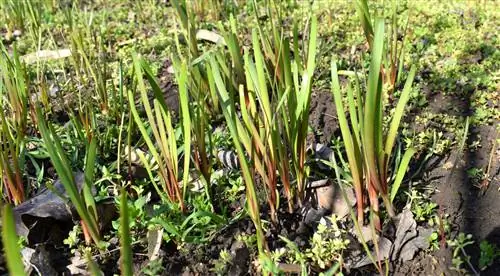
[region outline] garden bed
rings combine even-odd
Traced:
[[[334,1],[296,2],[208,1],[151,1],[147,3],[126,1],[58,3],[0,2],[1,39],[0,86],[0,181],[3,198],[0,274],[14,273],[13,264],[21,249],[22,267],[32,275],[86,275],[101,272],[106,275],[254,275],[258,274],[343,275],[446,275],[467,274],[500,275],[499,89],[498,80],[500,52],[495,24],[499,16],[494,3],[483,4],[397,1],[397,6],[361,1],[355,3]]]

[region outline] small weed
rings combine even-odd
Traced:
[[[162,275],[165,269],[163,266],[163,261],[161,258],[150,261],[141,271],[141,275],[150,276]]]
[[[413,211],[415,215],[415,219],[418,221],[424,221],[428,220],[435,211],[437,206],[437,204],[433,202],[422,202],[424,203],[414,205]]]
[[[348,246],[350,241],[345,238],[345,231],[341,229],[337,226],[337,219],[335,215],[333,215],[329,218],[329,222],[323,219],[318,226],[317,230],[311,239],[311,246],[303,250],[299,249],[295,243],[284,237],[279,236],[286,244],[286,251],[284,248],[278,249],[273,252],[272,256],[275,261],[285,258],[288,263],[296,264],[300,264],[302,269],[302,275],[307,275],[307,268],[306,264],[310,264],[323,270],[332,266],[343,263],[343,252]]]
[[[483,240],[480,244],[480,251],[479,266],[480,270],[484,270],[488,267],[492,265],[494,261],[500,258],[500,250],[496,245],[492,244],[485,240]]]
[[[429,236],[428,241],[430,245],[430,249],[432,250],[436,250],[439,249],[439,236],[438,232],[434,232]]]
[[[237,236],[237,240],[243,242],[248,249],[252,252],[255,253],[257,249],[257,239],[256,235],[242,234],[241,234]]]
[[[453,265],[452,269],[460,273],[466,273],[466,270],[461,266],[465,263],[468,264],[470,269],[475,272],[475,275],[479,275],[475,270],[470,261],[470,256],[466,253],[465,249],[468,245],[472,245],[474,242],[472,239],[472,235],[470,234],[459,233],[459,235],[455,239],[447,241],[448,245],[452,248],[453,252],[452,257],[452,265]]]
[[[486,175],[483,170],[482,168],[472,167],[466,171],[469,178],[472,184],[477,187],[480,187],[481,183],[486,179]]]
[[[225,250],[221,250],[219,254],[219,258],[214,262],[214,267],[212,271],[218,275],[225,275],[227,272],[228,265],[231,264],[232,259],[231,255],[228,250],[224,249]]]
[[[330,267],[334,264],[343,262],[342,254],[349,244],[349,240],[344,239],[345,235],[345,231],[341,230],[337,225],[337,219],[334,214],[330,219],[331,221],[331,226],[329,227],[324,223],[319,223],[317,231],[313,236],[311,242],[311,247],[305,251],[305,256],[322,269]]]
[[[71,231],[69,232],[68,237],[62,242],[72,248],[76,247],[79,244],[80,240],[79,235],[82,234],[82,230],[80,226],[81,225],[75,225]]]

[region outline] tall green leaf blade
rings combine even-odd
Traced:
[[[91,213],[94,217],[96,221],[98,217],[95,201],[91,191],[94,184],[94,178],[95,166],[97,151],[97,137],[91,137],[90,143],[88,147],[84,173],[85,177],[85,184],[83,188],[84,200],[87,208]]]
[[[18,243],[18,238],[16,234],[16,228],[13,214],[12,209],[10,205],[6,204],[3,209],[2,220],[3,225],[2,234],[3,249],[7,260],[7,267],[10,275],[26,275],[24,271],[24,266],[22,260]]]
[[[137,84],[137,88],[140,94],[140,97],[149,122],[151,126],[151,129],[156,140],[160,140],[160,136],[151,105],[150,105],[146,87],[143,78],[144,74],[143,67],[141,63],[141,59],[134,53],[132,56],[133,62],[133,66],[135,74],[135,79]],[[135,101],[131,101],[131,105],[135,103]]]
[[[120,239],[121,247],[120,251],[121,255],[120,262],[121,276],[133,276],[133,262],[131,244],[131,235],[129,225],[129,216],[127,196],[126,190],[122,187],[120,198]]]
[[[265,125],[266,127],[270,125],[272,116],[271,113],[271,108],[268,90],[267,88],[266,75],[265,70],[266,66],[264,60],[264,58],[260,49],[261,48],[256,30],[252,34],[252,39],[254,51],[256,75],[257,79],[255,81],[255,75],[251,74],[252,79],[257,86],[254,86],[257,95],[260,101],[260,105],[262,106],[262,110],[264,114],[264,118],[266,121]]]
[[[191,144],[191,118],[190,114],[188,93],[187,86],[187,67],[185,63],[181,64],[181,69],[177,76],[178,78],[179,91],[180,107],[182,120],[184,143],[184,157],[183,180],[183,196],[185,196],[188,180],[189,182],[189,168],[190,164]],[[205,191],[209,189],[209,187],[205,187]]]
[[[132,90],[128,90],[128,94],[127,92],[128,97],[130,110],[138,128],[141,134],[151,153],[155,160],[160,160],[158,152],[155,147],[153,142],[149,136],[149,132],[147,130],[145,125],[142,121],[140,116],[136,108],[133,94]],[[146,105],[145,108],[147,108]]]
[[[409,164],[413,155],[415,154],[416,150],[412,148],[410,148],[404,154],[400,164],[396,173],[396,177],[391,187],[390,200],[392,202],[397,194]]]
[[[230,18],[231,31],[226,33],[225,39],[227,42],[228,48],[233,62],[237,77],[238,84],[244,80],[243,58],[241,54],[241,50],[236,33],[236,21],[231,13]]]
[[[166,117],[165,110],[161,108],[159,103],[155,98],[154,101],[154,108],[155,112],[154,112],[156,120],[156,125],[158,129],[160,138],[156,140],[156,144],[158,145],[161,157],[162,156],[170,156],[170,145],[168,141],[166,127],[165,125],[167,120],[165,117]],[[169,162],[166,159],[165,162]],[[162,163],[164,162],[159,162]]]
[[[211,65],[213,75],[208,77],[213,77],[220,98],[220,102],[224,116],[228,125],[229,130],[237,152],[244,180],[246,184],[247,202],[249,206],[250,215],[256,227],[259,253],[264,253],[265,241],[262,231],[259,207],[251,173],[249,165],[243,153],[243,149],[240,143],[236,120],[237,122],[235,107],[232,98],[227,91],[222,79],[219,69],[219,67],[214,57],[212,57],[210,61],[210,67]]]
[[[312,78],[315,68],[316,61],[317,43],[317,18],[318,17],[314,16],[312,18],[309,37],[308,51],[307,64],[307,69],[310,77]]]
[[[352,131],[354,135],[354,139],[356,140],[358,145],[361,143],[360,132],[360,125],[358,119],[358,109],[362,109],[362,107],[360,104],[357,109],[354,94],[350,81],[349,83],[348,81],[347,92],[348,100],[349,114],[351,122]]]
[[[297,66],[297,68],[300,68],[298,74],[301,74],[302,72],[302,64],[303,64],[301,55],[300,54],[301,52],[299,48],[299,34],[298,25],[296,20],[294,16],[293,19],[293,46],[294,60]]]
[[[410,97],[410,93],[414,77],[416,73],[416,67],[412,66],[399,100],[392,118],[386,140],[385,151],[384,149],[386,155],[390,156],[397,134],[401,119],[404,114],[404,110],[408,101]]]
[[[156,78],[147,62],[143,59],[140,59],[139,61],[144,75],[147,79],[151,87],[154,94],[154,98],[159,102],[161,106],[164,110],[168,110],[166,102],[164,97],[163,92],[158,83]]]
[[[51,160],[61,180],[66,192],[82,220],[85,222],[89,229],[90,234],[95,243],[99,243],[100,239],[97,223],[94,217],[90,215],[86,207],[84,199],[80,194],[77,187],[70,164],[65,156],[65,152],[56,133],[52,126],[47,124],[41,110],[40,106],[36,106],[36,114],[38,123],[38,127],[43,140],[44,141]]]
[[[338,79],[337,67],[335,61],[332,59],[331,68],[331,73],[332,79],[331,88],[333,95],[342,136],[347,154],[348,158],[348,161],[354,184],[355,191],[358,202],[358,221],[362,221],[363,215],[363,195],[363,188],[362,184],[363,170],[361,162],[361,154],[359,153],[359,149],[353,139],[347,120],[342,101],[342,97],[340,89],[340,85]]]
[[[378,138],[382,135],[378,132],[382,131],[382,127],[380,124],[379,112],[382,99],[380,91],[380,72],[384,41],[384,23],[382,19],[376,19],[376,26],[374,44],[372,50],[371,57],[370,72],[369,70],[367,93],[365,102],[364,115],[363,119],[364,123],[363,135],[364,139],[364,153],[365,155],[367,168],[378,190],[380,190],[380,181],[378,177],[378,159],[379,149],[377,148],[379,143]]]
[[[298,103],[296,111],[296,118],[301,118],[301,123],[298,134],[302,136],[303,140],[306,137],[308,129],[308,120],[309,110],[311,95],[311,90],[313,77],[315,69],[316,60],[317,44],[317,18],[313,16],[310,29],[308,49],[307,66],[306,70],[302,77],[302,81],[301,85],[300,92],[298,92]]]
[[[367,1],[368,0],[357,0],[356,3],[356,9],[361,22],[362,27],[366,38],[371,48],[373,47],[373,39],[374,33],[368,6]]]

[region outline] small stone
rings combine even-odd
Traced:
[[[346,202],[343,195],[341,191],[337,192],[334,197],[333,202],[332,212],[336,214],[339,218],[343,218],[349,214],[350,213],[350,209],[354,207],[356,204],[356,200],[353,189],[351,188],[344,188],[344,191],[346,195],[348,202]]]
[[[166,73],[173,74],[175,73],[174,68],[172,65],[168,67],[166,71],[168,72]]]
[[[52,84],[49,90],[49,97],[54,98],[56,98],[58,93],[60,92],[60,88],[59,86],[54,84],[53,86]]]
[[[197,31],[196,35],[196,39],[199,40],[211,42],[216,44],[225,45],[226,45],[226,43],[223,37],[215,32],[203,29],[201,29]]]
[[[334,186],[330,184],[330,185],[322,187],[316,189],[316,191],[318,202],[318,208],[323,208],[329,210],[331,210],[333,206],[333,202],[332,200],[334,197],[335,192],[335,188]]]
[[[325,186],[320,186],[320,181],[316,181],[310,184],[313,187],[317,186],[316,190],[317,202],[318,208],[322,208],[328,211],[331,211],[336,214],[338,218],[342,219],[349,214],[351,208],[356,204],[356,199],[352,188],[343,187],[343,192],[339,187],[330,181],[327,182]],[[344,197],[344,192],[347,199],[347,203]]]
[[[297,236],[294,240],[295,244],[300,248],[305,246],[306,245],[306,241],[300,236]]]
[[[299,227],[297,229],[296,233],[299,235],[307,234],[308,230],[309,230],[307,226],[304,222],[300,222]]]
[[[394,219],[398,221],[397,226],[396,233],[396,237],[394,241],[394,250],[397,254],[407,242],[417,236],[417,232],[416,228],[417,224],[413,217],[413,213],[407,208],[405,208],[402,213],[398,215],[398,216]],[[413,259],[413,251],[416,251],[416,246],[409,255],[412,255]],[[393,260],[397,257],[393,256]]]
[[[310,208],[307,212],[304,219],[304,223],[310,225],[317,222],[323,217],[326,212],[326,210],[325,209],[321,209],[317,210],[313,208]]]
[[[249,263],[250,257],[250,252],[246,245],[241,241],[236,240],[231,246],[230,253],[231,251],[232,260],[231,265],[229,269],[229,275],[245,275],[248,270],[247,265]]]

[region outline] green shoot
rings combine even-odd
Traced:
[[[336,64],[332,61],[332,91],[337,109],[342,135],[345,145],[358,205],[358,222],[363,224],[363,208],[364,196],[367,191],[374,217],[375,228],[380,229],[378,196],[381,197],[390,218],[395,215],[392,205],[392,201],[398,190],[411,158],[415,151],[411,149],[405,153],[401,162],[394,173],[396,177],[392,185],[390,196],[388,187],[389,171],[389,162],[400,123],[409,95],[414,76],[416,71],[414,66],[410,71],[404,88],[394,113],[390,119],[389,129],[384,132],[383,121],[385,108],[382,92],[382,80],[380,76],[384,43],[384,24],[382,19],[377,19],[375,27],[367,89],[364,95],[359,94],[362,89],[357,81],[354,94],[349,84],[347,91],[350,117],[351,115],[351,126],[349,127],[343,106]],[[358,102],[354,102],[356,97]]]
[[[25,134],[27,126],[28,112],[28,89],[29,85],[24,66],[21,62],[16,48],[11,59],[4,45],[0,42],[0,106],[3,110],[0,113],[0,182],[2,189],[5,187],[8,201],[16,205],[24,201],[25,197],[25,191],[23,180],[23,157],[22,157],[25,145]]]
[[[160,180],[169,200],[173,203],[177,203],[182,211],[185,211],[183,190],[180,189],[178,182],[179,171],[178,166],[178,158],[176,138],[170,113],[167,109],[166,104],[160,89],[155,79],[154,79],[147,65],[134,54],[133,58],[135,77],[138,91],[147,116],[147,121],[153,134],[154,140],[150,138],[150,133],[147,129],[146,125],[142,120],[135,105],[133,91],[129,90],[128,93],[129,105],[135,122],[154,160],[158,167],[158,171],[160,175]],[[143,78],[145,74],[154,92],[154,107],[150,106],[147,90]],[[148,171],[152,171],[152,165],[148,162],[143,162],[145,167]],[[151,181],[155,182],[155,178],[151,177]],[[184,187],[188,184],[184,181]],[[190,140],[184,142],[190,143]],[[181,79],[185,79],[184,75]]]
[[[404,46],[406,42],[406,34],[409,22],[408,18],[404,30],[402,30],[403,38],[401,43],[398,42],[398,32],[400,31],[397,18],[398,13],[397,8],[398,1],[393,0],[391,6],[392,7],[391,16],[390,32],[387,38],[386,47],[384,47],[384,52],[381,69],[383,83],[386,87],[388,93],[392,92],[400,81],[403,67],[404,57]],[[374,30],[375,28],[373,24],[367,0],[356,0],[356,8],[364,34],[371,50],[374,51],[374,37],[375,35]]]
[[[133,264],[131,244],[131,239],[129,225],[129,215],[127,199],[127,191],[123,188],[121,189],[120,204],[120,232],[121,256],[120,263],[121,275],[126,276],[133,276]]]
[[[98,225],[98,219],[95,207],[94,199],[90,192],[90,184],[94,180],[89,178],[93,176],[93,172],[89,172],[94,165],[96,146],[92,140],[96,140],[96,137],[92,137],[88,147],[87,157],[87,161],[93,164],[87,163],[88,169],[85,170],[85,182],[83,196],[80,193],[74,177],[70,162],[67,159],[65,151],[62,146],[60,140],[51,124],[46,122],[45,118],[41,110],[40,106],[36,106],[36,113],[39,131],[46,146],[47,151],[59,177],[70,199],[83,222],[91,237],[95,244],[99,244],[100,240],[100,235]]]
[[[20,250],[18,242],[18,238],[16,234],[16,228],[13,214],[12,209],[9,204],[5,204],[3,208],[2,216],[3,216],[2,222],[3,226],[2,233],[2,239],[4,250],[5,255],[7,260],[7,268],[11,275],[26,275],[24,271],[24,266],[21,257]]]
[[[236,116],[236,111],[235,107],[234,96],[229,94],[223,82],[218,64],[214,56],[210,60],[210,70],[212,74],[209,77],[210,82],[216,84],[210,87],[216,89],[219,96],[221,107],[229,129],[238,157],[244,180],[246,187],[247,202],[250,216],[256,228],[257,242],[259,254],[264,254],[267,250],[267,246],[263,232],[260,217],[259,204],[255,190],[255,184],[249,162],[246,158],[242,144],[243,143],[248,146],[251,145],[250,138],[246,132],[242,131],[243,127],[241,123]]]

